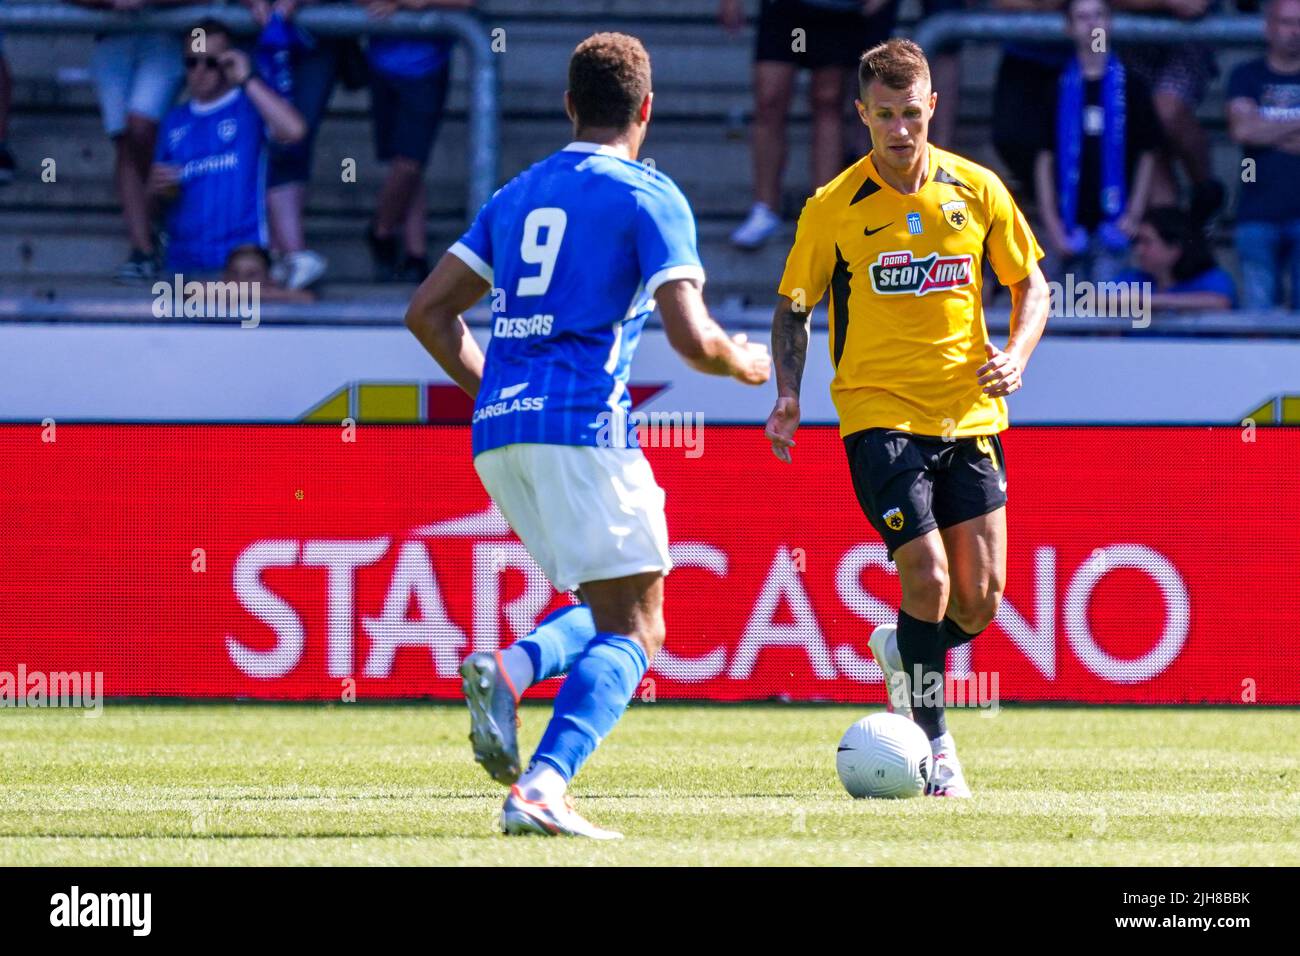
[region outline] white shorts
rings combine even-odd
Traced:
[[[557,590],[563,592],[574,590],[583,583],[671,569],[664,505],[666,498],[641,450],[523,443],[500,447],[479,454],[473,462],[483,484],[517,535]]]
[[[104,128],[111,138],[125,131],[128,114],[136,114],[158,123],[171,106],[185,78],[181,37],[167,33],[112,34],[98,39],[95,45],[92,64]]]

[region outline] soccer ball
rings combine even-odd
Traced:
[[[846,790],[855,798],[871,797],[880,798],[914,797],[924,792],[930,769],[931,748],[924,732],[910,719],[894,713],[878,712],[862,719],[850,726],[841,739],[836,757],[837,772]]]

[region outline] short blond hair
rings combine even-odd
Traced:
[[[859,64],[858,77],[860,98],[865,103],[867,87],[876,79],[894,90],[905,90],[911,87],[916,80],[923,78],[928,86],[930,82],[930,72],[927,58],[922,50],[916,43],[909,39],[895,38],[873,47],[862,54]]]

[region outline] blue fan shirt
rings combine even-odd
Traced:
[[[180,193],[167,212],[168,237],[167,268],[178,272],[222,270],[229,251],[242,244],[268,245],[264,202],[265,184],[266,134],[264,121],[244,92],[236,87],[207,105],[190,102],[173,108],[164,119],[158,135],[154,161],[180,167]]]

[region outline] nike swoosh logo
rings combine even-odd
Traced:
[[[875,229],[868,228],[864,228],[864,235],[869,236],[873,235],[890,226],[892,222]]]
[[[848,751],[854,749],[851,747],[847,747],[841,746],[837,748],[837,752],[841,752]]]

